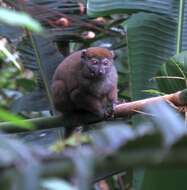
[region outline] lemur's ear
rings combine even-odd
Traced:
[[[86,56],[86,54],[87,50],[85,49],[84,48],[81,52],[81,58],[85,58]]]

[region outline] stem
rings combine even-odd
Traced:
[[[180,0],[179,11],[178,22],[177,37],[177,41],[176,54],[180,53],[182,49],[182,36],[183,30],[184,14],[184,10],[185,2],[184,0]]]
[[[34,129],[41,130],[53,128],[56,128],[63,125],[63,120],[61,116],[51,116],[49,117],[43,117],[31,119],[24,120],[27,122],[27,121],[31,123],[35,126],[37,127]],[[14,127],[11,123],[7,122],[0,122],[0,128],[4,131],[8,133],[12,133],[25,132],[31,131],[33,129],[26,129],[25,127],[25,129],[18,127]]]
[[[51,94],[50,88],[48,82],[48,78],[47,80],[46,74],[43,68],[40,57],[38,48],[37,47],[34,39],[31,33],[29,33],[30,41],[31,39],[32,47],[33,47],[36,58],[36,62],[38,66],[39,67],[43,82],[44,82],[44,84],[47,95],[50,105],[51,111],[52,111],[52,115],[55,115],[55,110],[52,97]]]
[[[157,102],[164,101],[172,103],[173,107],[178,108],[178,107],[187,105],[187,89],[184,90],[175,93],[157,97],[149,98],[141,100],[131,102],[127,102],[119,104],[114,107],[114,117],[113,119],[121,117],[126,118],[133,115],[134,114],[140,113],[147,114],[141,111],[147,105],[152,105]],[[91,114],[77,115],[76,114],[71,116],[71,118],[66,117],[66,118],[60,115],[58,116],[39,118],[25,120],[25,122],[28,121],[32,123],[38,130],[45,129],[53,128],[61,126],[65,126],[67,130],[75,128],[77,126],[82,125],[86,125],[85,129],[89,129],[89,126],[85,124],[92,124],[101,121],[101,118],[95,117]],[[0,129],[5,132],[11,133],[28,131],[28,129],[24,129],[17,127],[16,129],[15,126],[8,122],[0,122]]]

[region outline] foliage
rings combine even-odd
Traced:
[[[41,32],[42,30],[42,28],[40,24],[26,14],[24,13],[18,13],[12,10],[7,9],[3,8],[0,8],[0,22],[1,22],[11,25],[17,26],[21,26],[29,29],[36,32]]]
[[[119,75],[119,97],[134,100],[144,98],[156,93],[167,93],[186,88],[186,52],[176,55],[177,50],[187,50],[186,38],[187,30],[185,18],[187,13],[184,4],[176,0],[167,0],[162,2],[158,0],[137,1],[121,0],[112,1],[98,0],[87,0],[87,16],[85,12],[86,1],[46,0],[41,1],[33,0],[24,2],[5,0],[5,7],[9,6],[17,11],[0,8],[0,35],[8,39],[12,48],[3,47],[4,56],[1,60],[1,78],[6,77],[0,82],[2,98],[4,102],[1,106],[10,107],[15,112],[23,114],[30,118],[34,116],[33,111],[44,115],[44,111],[55,113],[50,92],[50,84],[54,70],[64,57],[73,51],[93,45],[107,47],[115,51],[117,58],[115,62]],[[39,185],[47,189],[74,189],[59,179],[39,180],[45,176],[62,176],[69,180],[73,174],[80,190],[88,189],[91,183],[120,172],[122,167],[146,167],[153,166],[158,168],[164,166],[170,167],[176,164],[186,163],[186,157],[179,153],[175,158],[175,153],[186,146],[186,132],[183,120],[163,104],[149,108],[144,111],[159,115],[148,120],[145,116],[134,118],[128,123],[136,123],[137,128],[131,128],[123,121],[105,122],[93,125],[93,128],[102,128],[97,131],[91,131],[89,134],[92,140],[79,134],[63,141],[58,139],[57,143],[52,146],[54,151],[64,150],[63,155],[55,154],[48,150],[33,149],[22,145],[19,141],[4,138],[0,139],[0,152],[5,153],[8,149],[8,154],[3,157],[0,163],[4,167],[3,159],[7,161],[9,157],[8,167],[13,163],[15,171],[13,179],[7,178],[19,189],[37,189]],[[176,189],[175,182],[178,181],[185,190],[186,184],[182,176],[186,176],[186,170],[173,170],[174,179],[170,179],[167,168],[164,172],[146,169],[144,176],[133,177],[134,182],[139,181],[141,183],[134,183],[134,189]],[[34,127],[3,110],[0,110],[0,119],[13,122],[17,127]],[[13,89],[18,93],[23,95],[16,100],[4,95],[4,89]],[[20,66],[19,62],[23,63],[24,69],[22,74],[10,64],[5,65],[5,57],[9,58],[15,65]],[[41,36],[31,33],[28,29],[38,32],[42,32],[40,24],[36,20],[40,22],[45,31]],[[15,60],[13,54],[19,50],[19,61]],[[7,24],[25,27],[23,29],[8,26]],[[21,156],[23,163],[17,162]],[[35,137],[33,144],[38,145]],[[96,171],[94,180],[92,171]],[[28,70],[32,76],[28,77]],[[13,105],[9,106],[10,100]],[[14,150],[13,144],[17,145]],[[84,145],[80,146],[82,140]],[[175,77],[169,80],[170,76]],[[6,16],[9,12],[11,16]],[[33,168],[37,168],[36,173]]]
[[[105,127],[101,128],[101,123],[94,127],[97,129],[91,131],[87,134],[90,140],[87,143],[71,147],[69,146],[61,153],[54,153],[44,148],[41,149],[35,146],[27,146],[12,138],[1,136],[0,145],[0,151],[2,155],[0,159],[0,164],[9,172],[14,172],[19,176],[18,179],[26,174],[25,172],[30,172],[28,177],[30,182],[15,185],[21,189],[23,189],[33,181],[33,177],[47,177],[47,179],[41,181],[43,187],[50,188],[55,187],[60,189],[63,185],[66,187],[66,183],[57,178],[54,180],[50,179],[54,176],[63,176],[66,180],[72,176],[78,181],[77,185],[78,189],[88,189],[90,182],[99,180],[113,174],[115,172],[119,173],[127,167],[138,166],[163,168],[180,166],[182,160],[186,165],[186,155],[185,151],[187,135],[183,119],[178,115],[165,103],[161,102],[161,103],[153,106],[149,106],[146,111],[155,117],[149,117],[149,120],[145,123],[140,124],[137,128],[130,127],[122,121],[117,121],[106,122],[102,124]],[[42,168],[39,173],[27,169],[23,167],[28,161],[31,165],[31,169],[36,169],[32,164],[36,163],[37,169]],[[144,182],[149,189],[150,185],[145,180]],[[163,184],[157,184],[157,187],[161,188]],[[186,187],[185,183],[181,185],[178,187]],[[23,175],[19,175],[22,170]],[[184,170],[178,170],[179,173]],[[3,174],[1,179],[5,178]],[[170,186],[175,183],[171,182]],[[6,150],[7,154],[3,154]],[[93,169],[94,173],[90,173]],[[166,170],[162,170],[163,174]],[[177,154],[181,152],[184,154]],[[9,160],[6,159],[8,155]],[[155,188],[152,183],[151,186]],[[35,145],[39,144],[35,142]]]
[[[22,117],[19,117],[12,114],[2,109],[0,109],[0,120],[3,121],[8,121],[12,123],[13,125],[24,128],[28,128],[32,129],[35,127],[31,124],[33,123],[25,122]]]
[[[178,47],[182,47],[179,49],[186,50],[185,40],[181,41],[178,39],[185,39],[186,35],[186,22],[181,22],[181,19],[185,18],[186,12],[186,7],[182,10],[181,2],[177,1],[170,1],[170,0],[162,2],[158,1],[119,1],[108,1],[107,3],[104,1],[96,1],[88,0],[88,12],[91,16],[106,15],[113,13],[131,13],[132,15],[124,25],[127,29],[128,60],[130,71],[130,90],[132,95],[132,99],[142,99],[151,95],[146,93],[148,89],[157,90],[157,85],[155,80],[153,80],[160,66],[178,51]],[[134,176],[134,189],[154,189],[154,187],[158,189],[175,189],[175,182],[180,179],[181,175],[176,170],[174,181],[168,177],[165,180],[159,187],[157,181],[162,178],[162,173],[158,171],[156,176],[154,172],[155,171],[147,170],[143,173]],[[171,92],[171,88],[167,86],[168,82],[164,87],[164,83],[160,82],[159,86],[163,92]],[[134,123],[138,125],[142,118],[134,118]],[[150,181],[151,186],[147,186],[147,185]],[[169,186],[172,180],[173,185]],[[177,69],[173,69],[175,74]],[[177,85],[177,89],[182,88]],[[187,2],[184,0],[183,5]],[[183,17],[179,17],[179,15],[183,15]],[[176,23],[180,23],[180,26]],[[181,76],[181,72],[179,76]]]
[[[40,30],[41,32],[41,27],[38,22],[35,21],[25,14],[21,13],[17,13],[4,8],[0,8],[0,21],[11,25],[24,26],[31,29],[31,30],[39,32]],[[2,109],[0,111],[0,117],[1,121],[8,121],[14,124],[15,126],[23,128],[29,128],[33,129],[33,125],[31,123],[23,121],[23,118],[21,117],[16,116]],[[5,46],[5,44],[3,40],[1,40],[1,45],[0,49],[1,53],[1,60],[7,58],[12,62],[14,63],[14,65],[20,69],[22,68],[20,66],[14,58],[13,56]],[[1,87],[5,87],[6,85],[10,85],[6,82],[8,81],[3,81],[5,82],[1,82]],[[11,75],[11,74],[7,72],[5,76],[10,77]],[[1,92],[3,92],[2,89]]]
[[[185,51],[181,53],[177,55],[176,55],[170,59],[164,64],[162,66],[160,69],[156,78],[158,84],[160,89],[164,92],[167,93],[169,93],[181,90],[182,89],[186,88],[186,66],[186,51]]]

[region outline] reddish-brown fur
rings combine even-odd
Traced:
[[[110,67],[109,65],[111,71],[101,77],[89,78],[84,75],[86,71],[83,72],[83,65],[88,64],[85,60],[85,63],[82,63],[81,60],[82,51],[77,51],[66,58],[57,68],[54,74],[53,78],[52,87],[52,91],[55,107],[56,109],[64,114],[72,114],[78,112],[85,111],[96,115],[103,118],[109,116],[111,113],[111,109],[113,105],[117,100],[117,74],[115,68],[112,63]],[[86,50],[86,56],[89,57],[106,58],[112,60],[113,55],[112,52],[104,48],[95,47],[91,47]],[[90,74],[88,72],[88,77]]]

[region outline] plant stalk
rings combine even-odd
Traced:
[[[143,108],[148,105],[152,105],[161,101],[163,101],[170,102],[177,111],[181,111],[177,109],[179,108],[187,105],[187,89],[172,94],[168,94],[163,96],[154,97],[136,101],[131,102],[127,102],[119,104],[114,107],[114,118],[111,118],[111,120],[117,118],[128,118],[128,117],[138,113],[142,114],[146,113],[142,112]],[[86,124],[91,124],[102,121],[99,118],[89,114],[84,114],[83,116],[79,116],[75,115],[70,118],[64,118],[62,115],[49,117],[31,119],[25,120],[30,122],[39,130],[53,128],[64,126],[68,129],[76,128],[78,126],[83,125],[87,125],[86,128],[89,129],[88,125]],[[8,122],[0,122],[0,129],[5,132],[10,133],[22,132],[29,131],[28,129],[19,128],[19,127],[15,128],[15,126]]]
[[[179,9],[178,22],[177,37],[177,43],[176,50],[176,54],[179,54],[182,50],[182,40],[183,28],[184,16],[184,12],[185,2],[184,0],[180,0]]]
[[[52,115],[55,115],[55,108],[54,106],[52,97],[50,88],[48,82],[48,78],[47,80],[46,74],[43,68],[40,58],[39,52],[34,39],[31,33],[29,33],[29,38],[30,36],[31,41],[35,54],[36,58],[36,62],[40,70],[41,75],[44,83],[45,88],[49,102],[52,113]]]

